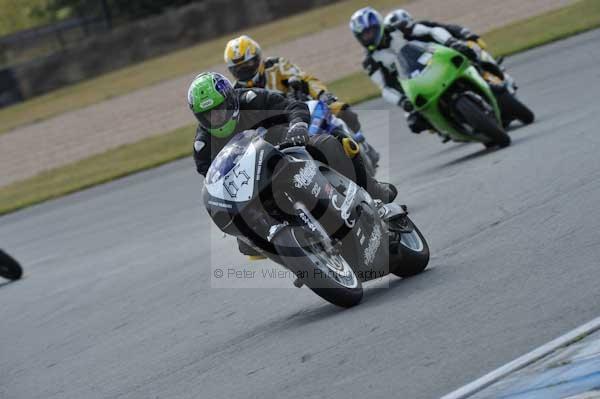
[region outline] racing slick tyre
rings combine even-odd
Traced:
[[[472,99],[466,96],[462,96],[455,102],[455,108],[469,125],[474,128],[477,132],[481,133],[488,137],[492,141],[483,144],[488,148],[494,146],[498,146],[502,148],[510,145],[511,141],[510,137],[499,124],[496,120],[493,114],[488,114]]]
[[[0,250],[0,277],[2,277],[11,280],[17,280],[21,278],[23,273],[22,268],[16,260],[6,253]]]
[[[391,231],[395,231],[401,238],[394,245],[393,251],[399,255],[400,263],[392,273],[397,276],[404,278],[413,276],[422,273],[428,265],[430,254],[428,245],[424,237],[408,216],[403,216],[389,222]]]
[[[285,266],[297,276],[299,281],[319,296],[329,302],[340,307],[349,308],[360,303],[363,295],[363,290],[361,282],[357,277],[349,264],[340,253],[328,253],[323,244],[314,233],[303,228],[290,226],[279,232],[272,242]]]
[[[506,92],[499,96],[498,95],[498,100],[500,108],[504,118],[505,115],[507,120],[513,120],[517,119],[526,125],[533,123],[535,120],[535,116],[533,112],[524,104],[517,98],[512,94]]]

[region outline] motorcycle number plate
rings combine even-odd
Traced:
[[[223,200],[234,202],[242,202],[250,200],[252,197],[254,186],[256,163],[256,151],[253,145],[250,145],[242,157],[237,161],[235,166],[225,175],[215,182],[210,184],[206,184],[207,191],[214,197]]]

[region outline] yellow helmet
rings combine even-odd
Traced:
[[[264,71],[264,66],[261,57],[262,52],[259,44],[248,36],[243,35],[229,41],[226,46],[224,54],[224,59],[227,66],[232,75],[239,81],[244,82],[257,81],[259,77]]]

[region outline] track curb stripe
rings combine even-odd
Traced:
[[[600,330],[600,317],[589,322],[522,356],[462,387],[442,397],[441,399],[465,399],[479,392],[512,373],[521,369],[537,361],[560,348],[567,346],[575,342],[588,335]]]

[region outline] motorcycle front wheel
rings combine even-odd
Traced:
[[[426,240],[420,231],[408,216],[404,216],[397,219],[390,221],[390,229],[397,231],[400,237],[399,241],[396,245],[395,251],[399,256],[400,262],[394,269],[393,274],[400,277],[405,278],[413,276],[422,273],[428,265],[430,257],[430,251]]]
[[[299,280],[316,294],[327,301],[335,305],[346,308],[353,307],[361,302],[363,295],[363,289],[360,281],[349,264],[340,253],[332,253],[328,251],[322,241],[316,235],[304,228],[290,226],[281,231],[274,239],[273,243],[281,259],[290,270],[297,276]]]
[[[2,277],[11,280],[17,280],[21,278],[23,273],[22,268],[16,260],[6,253],[0,250],[0,277]]]

